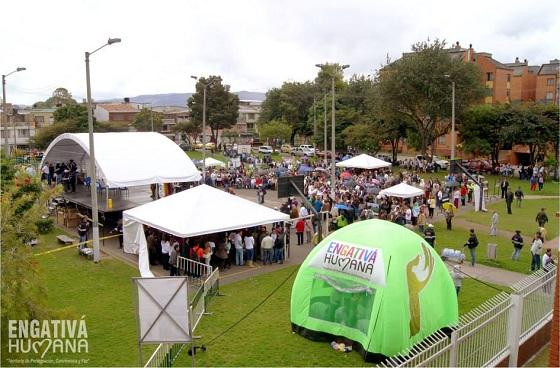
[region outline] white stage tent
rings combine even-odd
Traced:
[[[158,133],[152,132],[121,132],[117,133],[94,133],[96,168],[97,178],[102,179],[109,188],[135,186],[159,183],[200,181],[201,175],[193,163],[180,147],[168,138]],[[48,146],[40,166],[45,162],[66,162],[72,158],[83,171],[89,172],[89,137],[87,133],[66,133],[59,136]]]
[[[149,268],[147,244],[143,228],[143,224],[182,238],[203,235],[289,220],[289,215],[280,212],[266,207],[207,185],[201,185],[123,212],[124,246],[125,252],[139,255],[139,267],[142,277],[149,277],[153,276]]]
[[[384,189],[379,192],[379,195],[382,195],[390,197],[411,198],[424,195],[424,191],[421,189],[412,186],[405,183],[401,183],[394,186]]]
[[[391,166],[391,163],[387,162],[365,154],[361,154],[355,157],[336,163],[336,167],[354,168],[365,169],[376,169]]]

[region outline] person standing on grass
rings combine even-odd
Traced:
[[[251,233],[247,233],[247,234],[244,238],[244,242],[246,253],[247,251],[247,265],[250,267],[254,267],[253,263],[254,253],[254,245],[255,241],[254,238]]]
[[[508,214],[512,214],[511,207],[511,206],[513,202],[514,196],[510,188],[509,190],[509,187],[505,195],[505,199],[507,208]]]
[[[542,191],[544,186],[544,176],[539,174],[537,181],[538,183],[538,191]]]
[[[463,273],[461,271],[460,265],[454,265],[452,270],[451,272],[451,276],[453,280],[456,291],[457,297],[459,294],[460,290],[462,286],[462,280],[464,277]]]
[[[428,216],[429,218],[433,218],[434,211],[436,207],[436,201],[432,193],[430,196],[427,202],[428,206]]]
[[[454,214],[452,206],[450,206],[445,210],[445,214],[444,212],[447,228],[447,230],[452,230],[452,220],[454,216]]]
[[[79,244],[80,249],[84,248],[86,244],[83,244],[87,241],[88,229],[88,224],[87,219],[86,217],[82,217],[82,218],[79,224],[78,223],[77,232],[78,232],[80,245]]]
[[[540,269],[541,267],[541,256],[543,245],[541,235],[538,231],[532,241],[531,250],[532,257],[531,264],[531,271],[535,271]]]
[[[521,250],[524,244],[523,238],[520,233],[522,232],[520,230],[516,230],[514,235],[512,238],[512,242],[514,249],[514,251],[512,255],[512,260],[517,261],[518,261],[520,256]]]
[[[235,249],[235,262],[237,266],[242,266],[244,265],[243,254],[243,245],[241,235],[237,232],[235,231],[231,233],[229,238],[231,242]]]
[[[273,245],[274,255],[274,262],[276,263],[283,264],[284,256],[284,250],[285,244],[284,233],[280,227],[277,230],[276,237],[274,241],[274,247]]]
[[[418,216],[417,223],[419,229],[419,233],[424,234],[425,226],[427,221],[426,218],[425,210],[424,205],[423,205]]]
[[[507,192],[509,185],[509,181],[508,183],[507,178],[503,177],[500,184],[501,194],[501,198],[504,199]]]
[[[514,194],[515,195],[516,203],[517,207],[521,208],[521,204],[524,197],[524,194],[520,187],[518,187]]]
[[[530,179],[530,191],[536,191],[537,183],[538,179],[537,179],[536,175],[533,174]]]
[[[464,181],[460,188],[461,204],[464,207],[466,205],[466,201],[468,192],[468,190],[465,182]]]
[[[478,246],[479,242],[475,233],[474,229],[470,229],[470,234],[465,246],[467,246],[469,250],[471,258],[471,264],[474,268],[476,261],[476,247]]]
[[[539,227],[544,227],[547,222],[548,222],[548,218],[545,211],[545,208],[541,208],[541,211],[537,214],[536,219],[537,224],[538,222]]]
[[[491,219],[490,235],[492,236],[496,236],[497,234],[497,226],[499,219],[498,213],[494,210]]]
[[[436,236],[435,231],[432,224],[428,224],[428,225],[424,233],[424,238],[427,243],[434,248],[435,248],[435,244]]]

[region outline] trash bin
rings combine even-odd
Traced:
[[[487,246],[487,259],[492,260],[496,260],[497,258],[497,244],[493,243],[488,243]]]

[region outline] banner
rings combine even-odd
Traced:
[[[378,248],[373,248],[336,240],[332,240],[329,244],[321,249],[310,262],[309,265],[316,268],[334,271],[356,276],[375,284],[385,286],[385,270],[382,250]]]

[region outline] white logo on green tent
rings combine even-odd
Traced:
[[[385,279],[383,254],[381,249],[362,246],[346,242],[342,242],[337,240],[332,240],[328,245],[324,247],[318,252],[310,263],[310,266],[322,269],[326,269],[356,276],[381,286],[385,286]]]

